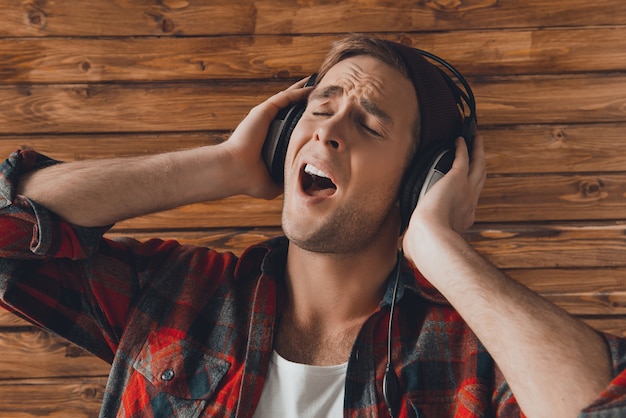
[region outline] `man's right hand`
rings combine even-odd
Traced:
[[[279,185],[272,181],[263,160],[261,151],[270,125],[280,110],[296,103],[305,100],[313,87],[303,87],[308,77],[292,85],[287,89],[276,94],[253,108],[239,125],[228,140],[222,145],[232,156],[232,160],[236,163],[239,174],[238,178],[242,180],[240,193],[253,197],[268,199],[274,198],[282,192],[283,184]]]

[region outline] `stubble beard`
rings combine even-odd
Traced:
[[[295,220],[290,220],[283,206],[282,219],[283,231],[291,243],[307,251],[318,253],[335,254],[349,254],[356,253],[370,245],[376,238],[393,208],[393,204],[381,212],[375,212],[362,207],[356,208],[341,207],[335,213],[322,222],[314,222],[306,226],[305,217],[294,215]]]

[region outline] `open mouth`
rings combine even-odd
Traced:
[[[314,166],[310,164],[306,164],[303,170],[302,179],[302,187],[306,194],[313,196],[331,196],[337,191],[337,187],[330,179],[326,173]]]

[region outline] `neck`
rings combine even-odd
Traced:
[[[295,362],[318,365],[327,365],[338,364],[347,361],[355,339],[364,322],[376,310],[385,291],[387,278],[394,267],[396,259],[396,246],[392,245],[378,251],[346,255],[333,255],[308,252],[290,243],[287,261],[287,269],[286,278],[289,296],[287,305],[282,317],[276,337],[275,349],[284,357]]]
[[[287,279],[289,295],[288,313],[299,323],[315,322],[319,326],[338,324],[349,322],[359,318],[368,317],[377,307],[384,294],[387,279],[396,264],[397,244],[395,239],[371,246],[357,253],[341,254],[313,253],[290,243],[287,261]]]

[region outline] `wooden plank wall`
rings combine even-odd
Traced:
[[[0,0],[0,155],[26,145],[63,161],[143,154],[221,142],[254,104],[316,70],[330,42],[343,32],[371,32],[433,52],[449,60],[467,76],[477,96],[479,124],[485,138],[489,174],[474,226],[466,235],[476,249],[502,269],[600,330],[626,336],[626,150],[626,11],[622,0],[502,0],[413,1],[405,0],[284,1],[280,0],[144,0],[135,2],[102,0],[63,1],[29,0]],[[0,317],[0,417],[96,417],[109,366],[62,340],[3,312]],[[280,233],[280,199],[269,202],[236,197],[219,202],[199,204],[120,223],[109,235],[129,234],[141,238],[160,236],[239,252],[248,244]]]

